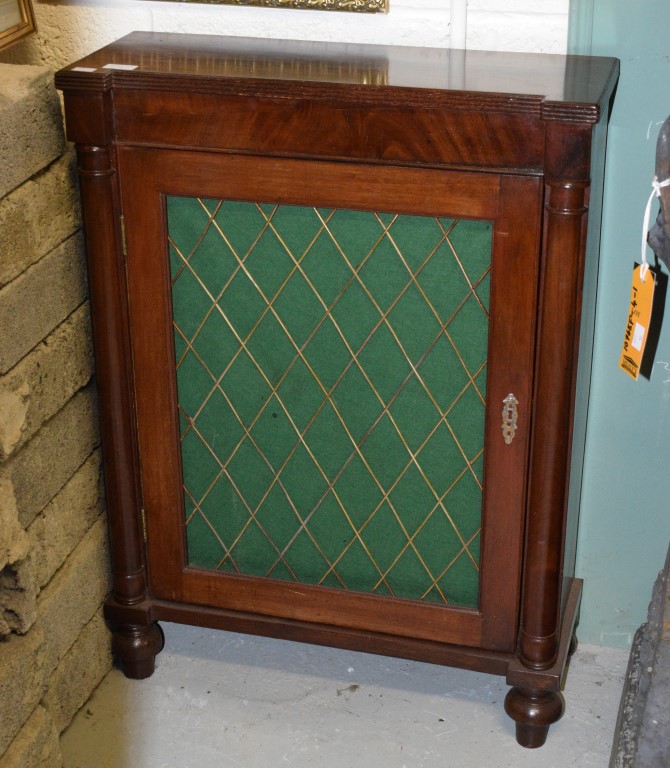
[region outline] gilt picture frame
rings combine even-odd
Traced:
[[[387,13],[390,0],[175,0],[179,2],[190,2],[211,4],[230,5],[242,7],[255,7],[331,11],[355,12],[368,13]]]
[[[4,50],[28,35],[34,32],[36,28],[35,19],[31,0],[0,0],[0,51]]]

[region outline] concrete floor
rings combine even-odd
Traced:
[[[571,664],[565,694],[568,709],[562,720],[551,728],[546,746],[538,750],[526,750],[515,744],[513,724],[502,711],[507,687],[502,678],[408,661],[164,623],[166,643],[153,678],[143,681],[127,681],[117,669],[108,675],[62,737],[65,768],[361,768],[520,768],[535,766],[546,768],[607,768],[628,651],[581,645]]]

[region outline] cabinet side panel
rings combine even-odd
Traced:
[[[593,130],[593,146],[591,162],[591,180],[583,292],[578,365],[576,387],[568,509],[566,524],[563,590],[563,602],[568,596],[570,579],[575,575],[575,565],[581,496],[581,491],[591,378],[600,251],[600,238],[607,125],[605,117]]]

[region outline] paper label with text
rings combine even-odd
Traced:
[[[652,269],[644,270],[636,263],[632,277],[631,294],[628,317],[623,342],[619,367],[636,380],[638,379],[651,319],[655,284],[655,276]]]

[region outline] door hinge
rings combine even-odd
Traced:
[[[146,545],[147,542],[147,537],[146,516],[145,509],[141,507],[140,512],[142,530],[143,540]]]
[[[127,257],[127,248],[126,237],[125,220],[124,215],[120,215],[119,219],[120,221],[121,244],[122,248],[122,253],[124,257]]]

